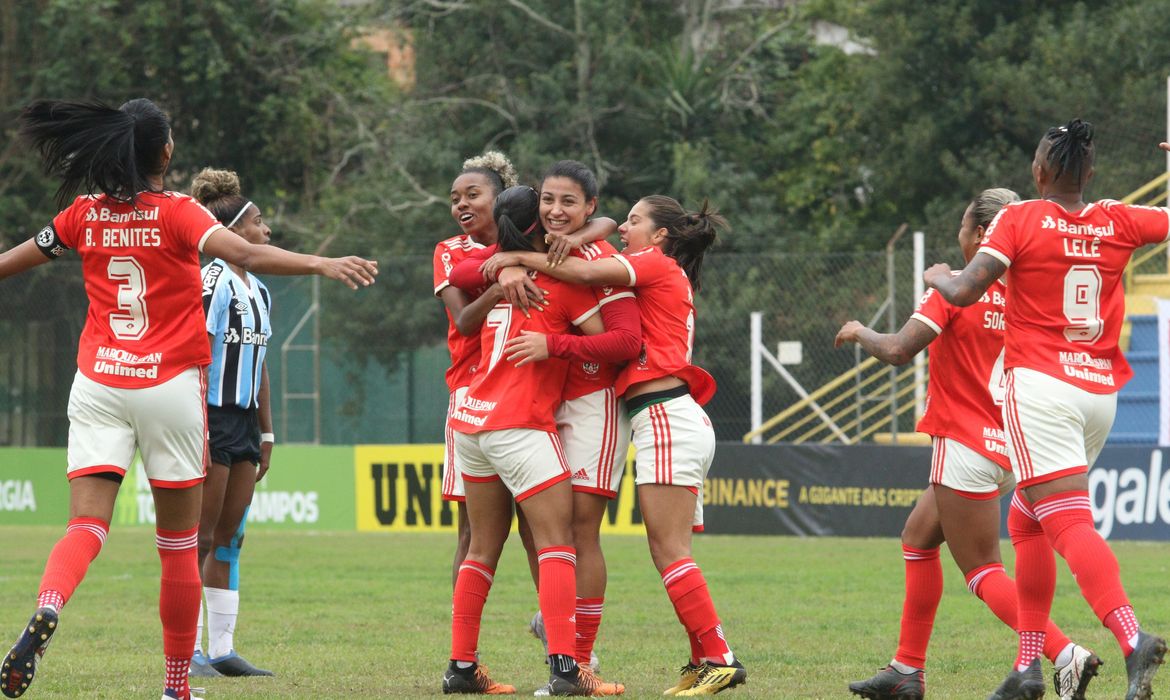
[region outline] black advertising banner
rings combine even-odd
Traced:
[[[897,537],[919,494],[927,485],[931,459],[930,447],[869,445],[747,445],[740,443],[720,443],[703,492],[706,531],[715,534],[765,534]],[[1113,540],[1170,540],[1170,465],[1165,448],[1124,446],[1105,448],[1088,475],[1094,525],[1105,538]],[[1002,500],[1002,517],[1006,521],[1008,497]]]
[[[906,518],[927,483],[931,459],[930,447],[866,445],[750,445],[739,443],[720,443],[703,491],[705,530],[718,534],[770,534],[860,536],[899,536]]]

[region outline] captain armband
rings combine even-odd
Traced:
[[[65,253],[68,249],[61,241],[54,226],[50,224],[45,227],[36,235],[35,240],[37,247],[44,255],[50,259],[56,259]]]

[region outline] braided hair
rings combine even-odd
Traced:
[[[1053,175],[1053,181],[1059,181],[1066,175],[1071,176],[1073,182],[1080,185],[1091,170],[1095,159],[1095,151],[1093,141],[1093,127],[1090,123],[1077,118],[1064,125],[1049,128],[1040,142],[1039,153],[1047,168]]]

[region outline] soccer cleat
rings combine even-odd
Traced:
[[[189,677],[222,677],[221,673],[211,666],[209,659],[203,654],[201,650],[196,650],[193,655],[190,665],[189,672]]]
[[[1074,644],[1070,662],[1056,668],[1053,679],[1056,692],[1060,700],[1085,700],[1085,691],[1091,681],[1098,673],[1100,667],[1103,663],[1094,653],[1083,647]]]
[[[1132,651],[1126,658],[1126,668],[1128,680],[1128,687],[1126,700],[1150,700],[1152,693],[1151,681],[1163,660],[1167,650],[1165,639],[1139,631],[1137,643]]]
[[[58,625],[58,614],[54,608],[42,607],[36,611],[22,632],[21,636],[0,663],[0,689],[7,698],[19,698],[25,693],[35,678],[38,664]]]
[[[274,676],[273,672],[257,668],[234,651],[232,649],[227,655],[213,659],[209,659],[208,663],[215,671],[224,676],[236,677],[251,676]]]
[[[702,668],[702,665],[696,665],[688,661],[684,666],[680,668],[680,681],[675,685],[662,693],[668,696],[675,695],[694,686],[697,679]]]
[[[1032,700],[1043,697],[1045,693],[1045,685],[1038,657],[1032,661],[1024,671],[1012,670],[988,700]]]
[[[925,675],[923,670],[917,669],[907,674],[902,673],[891,666],[886,666],[869,679],[855,682],[849,684],[849,690],[854,694],[872,700],[921,700],[925,694]]]
[[[161,700],[205,700],[202,696],[195,695],[196,691],[200,693],[204,692],[204,688],[190,688],[188,694],[184,697],[180,697],[177,690],[168,688],[164,690]]]
[[[746,682],[747,675],[746,670],[737,659],[730,665],[714,664],[710,662],[705,663],[699,672],[694,684],[691,688],[676,693],[677,696],[695,696],[716,694]]]
[[[474,694],[497,695],[510,695],[515,693],[515,686],[497,683],[490,678],[486,667],[476,664],[464,669],[458,668],[455,661],[451,661],[443,676],[443,683],[442,690],[444,694]]]
[[[548,684],[544,689],[548,695],[559,696],[607,697],[624,694],[625,688],[623,684],[604,681],[587,667],[578,666],[575,678],[563,676],[553,673]]]

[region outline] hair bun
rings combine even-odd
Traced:
[[[482,155],[469,158],[463,162],[463,170],[474,169],[485,169],[493,171],[500,177],[505,189],[518,185],[519,179],[514,166],[504,153],[497,151],[486,151]]]
[[[1085,143],[1091,143],[1093,136],[1093,128],[1092,124],[1077,118],[1065,125],[1064,130],[1068,132],[1069,137],[1077,141]]]
[[[241,195],[241,187],[238,174],[234,171],[205,168],[194,176],[191,186],[191,194],[196,200],[205,204],[225,197]]]

